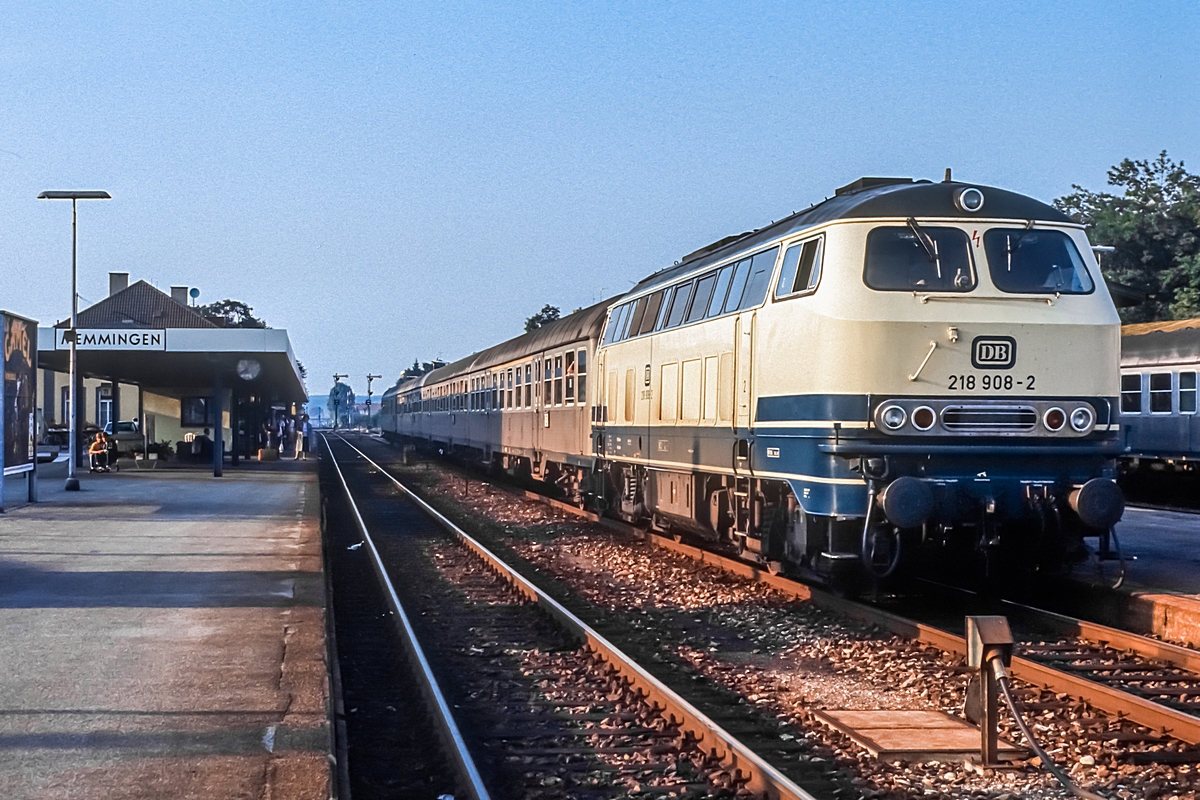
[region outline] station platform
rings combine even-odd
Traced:
[[[1117,565],[1110,563],[1093,575],[1081,566],[1074,575],[1078,585],[1088,588],[1075,599],[1075,613],[1098,621],[1194,647],[1200,646],[1200,513],[1129,506],[1116,529],[1126,562],[1125,580],[1117,591],[1106,588],[1117,573]]]
[[[82,491],[64,492],[65,463],[40,467],[39,504],[21,505],[24,485],[5,491],[7,512],[0,516],[0,796],[11,798],[329,798],[329,746],[324,629],[324,594],[315,460],[278,469],[230,470],[219,480],[202,471],[169,470],[80,475]]]

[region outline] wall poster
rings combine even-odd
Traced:
[[[3,330],[3,383],[0,389],[0,401],[3,407],[3,430],[0,434],[4,456],[4,474],[8,475],[32,470],[35,464],[37,335],[37,322],[6,312],[0,312],[0,324]]]

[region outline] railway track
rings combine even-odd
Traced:
[[[973,609],[971,613],[1004,613],[1011,617],[1020,642],[1013,674],[1029,685],[1018,693],[1026,714],[1037,716],[1040,726],[1054,716],[1063,718],[1063,725],[1077,729],[1077,740],[1100,743],[1103,752],[1112,754],[1113,775],[1117,764],[1138,765],[1162,764],[1188,765],[1200,762],[1200,753],[1192,746],[1200,741],[1195,696],[1200,693],[1200,665],[1195,651],[1100,625],[1009,603],[1003,609]],[[647,540],[660,548],[767,585],[783,593],[843,616],[873,625],[912,642],[961,656],[965,650],[964,640],[945,625],[930,624],[883,609],[847,600],[768,572],[755,565],[613,522],[539,495],[524,493],[531,500]],[[1158,775],[1154,766],[1146,774]]]
[[[799,744],[770,731],[770,750],[756,752],[565,607],[415,495],[354,445],[340,438],[326,441],[326,451],[362,541],[345,548],[371,560],[415,674],[436,725],[459,797],[616,797],[634,792],[691,797],[753,796],[810,800],[815,797],[767,760],[783,761],[794,755]],[[433,592],[432,572],[454,591]],[[431,533],[431,527],[450,534],[457,546]]]

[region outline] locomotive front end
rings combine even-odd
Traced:
[[[929,213],[927,204],[911,216],[849,222],[828,229],[822,300],[803,314],[764,325],[764,340],[783,351],[794,350],[786,330],[812,332],[803,356],[807,367],[763,388],[758,436],[780,435],[778,452],[800,452],[797,417],[812,417],[809,455],[789,480],[795,499],[786,536],[785,555],[828,573],[851,558],[877,577],[895,574],[908,552],[935,552],[959,564],[968,559],[992,569],[999,561],[1041,569],[1059,568],[1086,555],[1085,537],[1098,537],[1103,552],[1124,507],[1113,460],[1120,450],[1118,411],[1119,320],[1083,231],[1054,209],[1013,193],[943,184],[930,186],[957,206],[948,214]],[[808,414],[784,413],[785,382],[817,388]],[[832,436],[813,430],[824,423],[833,427]]]

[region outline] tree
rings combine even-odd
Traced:
[[[266,322],[253,316],[251,307],[240,301],[227,299],[215,303],[196,307],[196,311],[206,318],[224,327],[241,328],[267,328]]]
[[[1106,192],[1092,192],[1074,184],[1074,193],[1055,199],[1055,206],[1088,227],[1093,243],[1116,248],[1100,257],[1105,278],[1147,292],[1147,302],[1120,311],[1124,322],[1139,322],[1200,317],[1200,175],[1188,174],[1182,161],[1174,163],[1163,150],[1154,160],[1125,160],[1108,171],[1108,185],[1124,190],[1120,195]]]
[[[539,312],[528,318],[525,323],[525,332],[531,332],[547,324],[560,318],[560,310],[554,306],[547,304]]]
[[[339,423],[339,419],[348,419],[352,412],[355,401],[355,396],[349,385],[337,381],[328,393],[327,408],[336,428]]]

